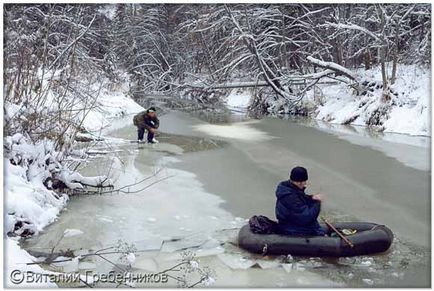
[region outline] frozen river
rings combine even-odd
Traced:
[[[184,249],[191,249],[200,259],[200,264],[208,266],[216,272],[216,286],[255,286],[266,287],[289,286],[430,286],[430,184],[429,139],[396,135],[372,136],[364,131],[297,120],[286,120],[271,118],[243,121],[241,116],[232,116],[233,123],[210,123],[189,114],[174,111],[162,116],[160,144],[153,146],[131,143],[136,137],[135,128],[121,120],[114,124],[108,134],[111,138],[97,146],[113,152],[96,158],[83,172],[87,174],[109,173],[118,188],[139,182],[146,177],[151,178],[126,188],[130,193],[118,193],[90,196],[71,197],[67,210],[62,213],[58,221],[46,228],[43,233],[25,242],[24,247],[33,251],[50,251],[57,243],[56,250],[96,250],[115,245],[120,239],[139,250],[133,266],[135,272],[155,272],[174,264]],[[288,178],[289,169],[299,164],[309,169],[309,193],[324,193],[323,214],[332,221],[368,221],[387,225],[394,231],[396,238],[389,253],[377,256],[332,260],[313,258],[294,258],[282,266],[282,258],[262,258],[245,253],[236,247],[236,231],[251,215],[262,214],[274,218],[274,191],[277,183]],[[99,272],[111,270],[114,266],[101,259],[95,259],[78,264],[77,269],[92,269]],[[59,239],[66,229],[80,229],[84,234]]]

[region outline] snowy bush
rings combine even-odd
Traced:
[[[431,74],[428,69],[414,65],[401,65],[398,69],[398,76],[394,84],[390,86],[391,97],[390,100],[382,100],[383,87],[382,88],[380,67],[376,67],[369,70],[360,69],[354,71],[366,85],[367,91],[359,95],[355,95],[352,90],[343,84],[329,85],[320,85],[323,96],[323,104],[317,104],[314,99],[314,94],[313,90],[309,91],[307,95],[306,101],[317,107],[313,115],[317,119],[333,123],[371,126],[379,130],[417,135],[430,135],[429,124],[429,107]]]
[[[48,139],[41,140],[34,143],[27,137],[20,133],[16,133],[12,136],[6,136],[4,143],[5,185],[6,193],[6,209],[7,213],[6,224],[6,233],[24,236],[35,234],[48,224],[54,221],[58,213],[66,204],[68,196],[62,192],[67,189],[82,188],[89,185],[94,187],[107,186],[113,182],[105,176],[85,177],[69,169],[68,159],[69,152],[55,151],[55,142]]]

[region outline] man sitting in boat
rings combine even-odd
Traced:
[[[319,224],[317,220],[320,212],[321,204],[321,195],[309,195],[305,194],[306,187],[308,178],[308,174],[306,169],[302,167],[296,167],[291,170],[290,176],[290,180],[281,182],[277,187],[276,192],[277,201],[276,202],[275,212],[278,223],[277,230],[280,234],[296,236],[305,236],[316,235],[321,236],[325,235],[325,232]]]

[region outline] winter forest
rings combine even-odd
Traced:
[[[267,117],[286,121],[292,118],[320,122],[324,127],[341,126],[350,132],[367,131],[369,139],[385,135],[390,139],[370,145],[381,152],[393,138],[386,134],[400,134],[409,139],[431,139],[431,4],[418,3],[376,4],[260,4],[53,4],[38,4],[4,4],[3,74],[4,122],[5,216],[5,241],[12,253],[7,265],[16,266],[18,260],[36,260],[18,244],[18,239],[36,237],[58,219],[73,195],[125,193],[134,185],[140,193],[152,185],[165,199],[186,208],[197,221],[208,221],[193,215],[202,208],[210,212],[209,229],[216,230],[225,223],[237,226],[247,218],[233,217],[216,205],[223,203],[219,199],[204,195],[198,179],[188,173],[158,165],[172,163],[154,156],[168,154],[175,155],[223,147],[233,141],[235,149],[244,148],[252,158],[264,157],[263,165],[273,164],[273,151],[280,154],[294,146],[291,139],[281,148],[277,138],[275,151],[273,135],[254,123]],[[195,110],[212,114],[241,112],[254,122],[233,125],[233,132],[213,123],[191,126],[210,138],[204,141],[195,136],[186,142],[177,114],[162,119],[162,127],[179,123],[180,132],[161,132],[160,153],[153,148],[140,166],[128,164],[141,154],[126,149],[137,135],[130,116],[144,110],[155,100],[165,100],[171,110],[181,103],[184,111],[191,113]],[[381,164],[377,154],[348,146],[350,160],[317,161],[342,166],[336,173],[360,175],[369,171],[361,166],[351,173],[352,165],[378,161],[378,167],[391,165],[390,175],[371,183],[386,193],[399,191],[389,181],[413,179],[424,194],[428,169],[426,152],[413,148],[400,152],[401,146],[385,154],[385,162]],[[48,259],[69,257],[59,250],[65,238],[81,234],[71,226],[59,237],[49,239],[57,241]],[[163,219],[156,207],[144,208],[152,214],[141,219],[149,224],[158,225]],[[114,121],[128,118],[128,135],[108,136],[108,130],[124,129]],[[373,174],[352,189],[356,202],[370,180],[379,178]],[[414,215],[421,215],[421,228],[409,226],[403,232],[418,229],[421,236],[425,235],[425,212],[418,209]],[[132,247],[118,251],[131,267],[135,260]],[[356,287],[378,283],[364,275],[353,280]],[[197,284],[214,283],[215,277],[201,271]],[[269,147],[262,152],[248,146],[248,142],[269,142]],[[317,153],[334,149],[336,142],[323,137],[326,144]],[[189,216],[169,212],[177,223]],[[180,186],[177,191],[165,189],[166,181]],[[85,168],[95,161],[104,165],[97,170]],[[199,204],[192,209],[183,202],[197,199]],[[350,159],[360,150],[363,154],[357,163]],[[198,227],[193,224],[178,226],[184,231]],[[322,182],[340,180],[330,173]],[[43,272],[40,266],[32,263],[29,270]],[[364,218],[358,208],[354,206],[354,217]],[[200,161],[192,167],[200,174],[212,168],[194,168]],[[408,184],[399,189],[404,192],[413,191]],[[391,213],[389,208],[371,215],[378,220],[377,213]],[[307,163],[317,156],[306,152]],[[228,161],[242,178],[244,169],[238,169]],[[336,193],[349,188],[345,181]],[[398,195],[404,205],[409,197]],[[272,194],[275,188],[264,182],[257,185],[268,185]],[[393,176],[394,170],[407,176]],[[430,204],[421,198],[421,207]],[[83,257],[72,257],[77,264]],[[318,154],[318,159],[325,159],[326,154]],[[119,237],[127,239],[132,231]],[[129,168],[132,173],[118,172]],[[191,286],[184,280],[181,287]],[[277,157],[273,170],[278,169]],[[154,205],[162,202],[155,198]],[[261,168],[254,164],[250,169]]]
[[[303,100],[308,99],[322,81],[332,81],[343,84],[352,90],[351,94],[359,96],[362,106],[372,107],[364,121],[368,125],[381,125],[390,106],[399,103],[414,102],[395,84],[400,67],[410,70],[412,65],[421,68],[430,66],[431,18],[430,5],[423,4],[355,5],[296,4],[278,5],[254,4],[226,5],[222,4],[186,5],[163,4],[63,5],[42,4],[38,5],[5,5],[5,16],[5,101],[16,104],[23,102],[38,111],[49,93],[58,99],[59,114],[52,114],[60,131],[80,126],[78,121],[65,127],[61,124],[79,113],[61,109],[81,100],[90,108],[99,91],[90,85],[113,86],[129,76],[129,94],[151,93],[180,94],[201,103],[214,103],[225,93],[218,89],[221,84],[247,82],[266,86],[256,88],[251,109],[259,112],[292,113],[303,108]],[[379,69],[381,77],[373,80],[365,77],[363,70]],[[27,132],[37,135],[32,129],[32,124],[22,125]],[[317,104],[322,104],[321,94],[315,94]],[[351,122],[357,115],[353,115],[343,122]]]

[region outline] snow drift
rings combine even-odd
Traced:
[[[356,96],[349,87],[343,84],[329,85],[319,85],[319,92],[312,90],[308,92],[306,103],[314,103],[317,107],[314,113],[315,118],[332,123],[362,125],[370,125],[377,123],[378,129],[387,132],[401,133],[405,134],[430,136],[431,132],[429,124],[430,120],[430,105],[429,107],[431,75],[430,71],[415,65],[399,65],[398,70],[397,79],[395,84],[391,85],[391,89],[394,94],[391,100],[387,102],[381,100],[382,89],[381,85],[381,72],[379,68],[376,68],[366,71],[362,69],[357,70],[357,75],[366,83],[371,84],[372,91],[364,95]],[[321,101],[318,102],[319,95]]]

